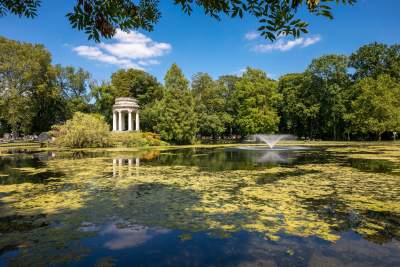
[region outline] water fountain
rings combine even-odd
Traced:
[[[307,149],[306,147],[296,146],[277,146],[278,143],[283,140],[289,141],[290,140],[297,140],[296,136],[292,135],[284,134],[254,134],[256,135],[251,135],[245,140],[248,142],[253,142],[257,143],[262,142],[260,143],[264,143],[268,146],[251,146],[239,147],[239,149],[254,150],[262,150],[275,151],[302,150]]]
[[[274,149],[275,146],[279,141],[284,140],[295,140],[296,138],[296,137],[292,135],[288,135],[276,134],[278,135],[272,134],[267,135],[265,134],[255,134],[257,135],[252,135],[251,138],[256,141],[260,140],[268,145],[270,149]]]
[[[266,146],[260,145],[242,146],[235,148],[240,151],[242,150],[249,151],[245,153],[253,153],[253,157],[256,157],[255,162],[263,164],[267,163],[278,164],[284,164],[290,162],[290,158],[294,158],[294,154],[292,152],[300,151],[309,149],[310,148],[299,146],[282,146],[277,144],[281,141],[285,141],[296,140],[296,136],[292,135],[284,134],[257,134],[251,135],[246,139],[246,142],[257,143],[261,143],[266,144]]]

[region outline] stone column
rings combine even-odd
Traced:
[[[128,159],[128,176],[131,177],[132,175],[132,166],[133,160],[132,159]]]
[[[132,127],[132,111],[128,111],[128,131],[132,131],[133,130]]]
[[[121,158],[119,159],[118,160],[118,166],[119,170],[118,171],[118,175],[119,177],[123,175],[123,159]]]
[[[113,126],[112,130],[115,131],[117,131],[117,118],[116,113],[117,112],[113,111]]]
[[[136,176],[139,176],[140,173],[139,172],[140,167],[139,169],[140,163],[140,158],[136,158],[135,160],[136,170]]]
[[[138,109],[136,112],[136,116],[135,120],[136,124],[135,129],[137,131],[141,130],[140,129],[139,114],[139,113]]]
[[[120,111],[118,111],[118,116],[119,114],[118,119],[118,131],[122,131],[122,112]]]
[[[122,129],[120,130],[125,131],[126,129],[126,120],[125,117],[126,119],[126,114],[124,113],[122,113]]]
[[[117,167],[117,159],[113,159],[112,162],[113,160],[113,177],[116,177]]]

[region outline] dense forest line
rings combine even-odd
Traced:
[[[189,82],[175,63],[166,73],[163,85],[153,76],[143,71],[134,69],[122,69],[112,74],[110,81],[97,82],[91,79],[91,75],[84,69],[51,64],[51,55],[44,46],[19,42],[0,37],[0,133],[11,132],[22,134],[38,133],[49,130],[52,125],[64,122],[76,112],[100,113],[111,123],[111,107],[116,97],[129,96],[137,98],[141,106],[141,128],[145,131],[152,131],[160,134],[163,139],[172,143],[183,144],[194,142],[196,138],[238,138],[257,133],[290,133],[302,138],[330,140],[356,140],[392,138],[395,132],[400,132],[400,45],[390,45],[374,43],[363,46],[349,56],[343,55],[325,55],[313,60],[304,72],[285,74],[277,80],[270,79],[264,71],[248,67],[242,75],[224,75],[215,80],[206,73],[196,73]]]

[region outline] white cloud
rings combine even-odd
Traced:
[[[279,38],[276,42],[268,44],[259,44],[252,47],[252,50],[258,52],[265,53],[273,51],[279,51],[283,52],[288,51],[296,47],[307,47],[316,43],[320,41],[322,37],[318,36],[313,36],[315,37],[311,37],[303,38],[303,37],[292,40],[288,40],[284,37]]]
[[[115,35],[114,38],[119,41],[125,43],[137,43],[135,42],[141,43],[145,43],[153,41],[148,37],[143,34],[136,31],[132,31],[128,33],[120,30],[117,30]]]
[[[96,47],[84,46],[79,46],[72,49],[80,55],[83,56],[85,56],[92,59],[102,55],[103,54],[100,50],[100,49]]]
[[[124,68],[133,68],[142,69],[136,64],[132,61],[128,59],[123,59],[107,54],[102,51],[97,47],[91,46],[79,46],[72,49],[80,56],[88,58],[88,59],[97,61],[113,65],[117,65]]]
[[[157,60],[153,59],[148,59],[150,60],[140,60],[139,59],[138,64],[144,66],[148,66],[160,64],[161,63]]]
[[[303,47],[306,47],[314,44],[320,41],[321,40],[320,36],[316,36],[314,37],[306,38],[303,44]]]
[[[172,47],[169,43],[161,43],[153,41],[152,39],[141,33],[134,31],[127,33],[117,29],[116,35],[113,38],[114,42],[108,43],[101,43],[95,46],[79,46],[72,49],[79,55],[87,58],[91,60],[99,61],[105,63],[119,66],[123,68],[132,68],[141,69],[145,66],[155,65],[161,63],[155,59],[164,55],[171,51]]]
[[[256,32],[253,31],[251,32],[246,33],[244,37],[246,40],[251,41],[257,39],[259,36],[260,35]]]

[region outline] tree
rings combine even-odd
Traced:
[[[34,89],[32,96],[33,111],[34,115],[32,121],[32,126],[29,132],[32,133],[39,133],[48,131],[52,125],[65,121],[67,117],[65,112],[67,104],[62,96],[61,88],[58,87],[55,81],[55,71],[53,67],[49,65],[49,70],[47,74],[48,84],[45,86],[39,86]]]
[[[229,99],[229,98],[235,90],[235,85],[240,79],[241,78],[235,75],[221,75],[217,81],[217,82],[225,87],[225,94],[224,94],[227,99]]]
[[[354,78],[356,80],[360,80],[367,77],[377,78],[378,76],[383,74],[387,74],[394,78],[400,80],[400,45],[396,44],[391,46],[384,44],[376,43],[365,45],[361,47],[355,52],[351,54],[350,59],[349,66],[355,69]]]
[[[215,139],[217,136],[221,136],[226,130],[227,125],[231,123],[232,119],[230,115],[226,111],[226,100],[225,95],[226,91],[224,86],[222,84],[215,82],[207,73],[196,73],[192,80],[192,93],[195,99],[196,112],[198,116],[198,126],[200,135],[205,136],[211,136]]]
[[[348,90],[350,83],[350,79],[347,71],[348,63],[348,57],[341,55],[325,55],[312,61],[306,72],[311,78],[310,88],[317,97],[318,104],[320,105],[319,116],[319,131],[321,137],[329,137],[336,140],[339,132],[344,132],[344,125],[343,116],[346,111],[346,103],[349,95]]]
[[[400,131],[400,84],[394,79],[388,75],[379,75],[376,79],[368,77],[361,80],[354,85],[354,90],[358,91],[359,93],[358,97],[352,102],[352,112],[345,116],[346,119],[351,122],[353,129],[364,134],[373,133],[377,135],[379,140],[381,140],[381,135],[387,131]]]
[[[2,112],[2,117],[10,127],[14,137],[19,136],[20,132],[25,133],[29,133],[32,125],[33,112],[30,100],[28,97],[24,97],[20,95],[16,89],[12,89],[7,93],[7,97],[3,99],[1,108]]]
[[[154,124],[151,120],[151,110],[155,102],[163,97],[163,88],[155,77],[141,70],[128,69],[126,70],[120,70],[112,74],[110,83],[103,82],[99,85],[95,83],[91,83],[91,92],[96,101],[95,106],[96,110],[104,116],[107,122],[111,123],[112,119],[112,107],[117,97],[133,97],[137,99],[139,103],[141,111],[141,128],[144,130],[152,130]]]
[[[230,123],[227,123],[226,127],[227,129],[226,130],[227,134],[231,135],[231,136],[235,134],[239,135],[239,131],[237,127],[233,122],[233,118],[236,116],[236,112],[234,108],[235,104],[235,100],[233,98],[233,94],[236,89],[235,85],[241,78],[236,75],[223,75],[218,78],[217,83],[223,92],[223,97],[225,101],[225,110],[230,117],[231,119]]]
[[[166,88],[164,97],[159,101],[156,102],[150,111],[152,113],[149,116],[154,123],[153,129],[160,134],[161,138],[166,141],[178,144],[190,144],[194,142],[197,129],[197,117],[195,112],[194,101],[188,87],[188,82],[179,68],[176,64],[173,64],[165,76],[165,82]],[[186,83],[186,89],[184,86]]]
[[[178,90],[182,91],[186,91],[188,90],[189,82],[185,77],[182,72],[182,70],[176,65],[178,64],[173,63],[169,70],[167,72],[164,78],[165,86],[169,90],[175,89]]]
[[[111,83],[115,93],[115,97],[133,97],[137,99],[139,103],[141,111],[141,128],[146,131],[153,130],[155,123],[152,119],[151,114],[155,102],[161,99],[164,93],[163,88],[160,84],[155,77],[141,70],[129,69],[127,70],[120,70],[113,74]]]
[[[90,85],[91,91],[91,95],[94,97],[95,101],[94,108],[95,106],[95,111],[103,115],[107,123],[108,122],[111,126],[112,122],[112,107],[115,101],[116,94],[117,96],[116,89],[109,82],[105,82],[103,81],[100,85],[94,82],[93,81]]]
[[[310,14],[321,15],[333,19],[331,9],[333,4],[353,5],[357,0],[291,0],[200,0],[196,1],[190,0],[174,0],[173,4],[181,6],[183,12],[190,15],[195,6],[202,8],[207,15],[219,20],[221,15],[226,15],[233,18],[238,16],[242,18],[246,15],[254,17],[260,24],[259,30],[261,35],[271,40],[275,40],[280,34],[292,35],[298,37],[301,32],[307,33],[308,24],[297,17],[296,14],[305,7]],[[66,14],[72,27],[85,32],[89,38],[99,41],[101,37],[110,38],[115,35],[117,28],[126,31],[137,29],[152,30],[160,17],[159,0],[142,0],[138,1],[126,0],[77,0],[72,12]],[[0,17],[10,13],[32,18],[36,17],[38,8],[41,2],[40,0],[0,0]]]
[[[51,123],[57,120],[58,115],[56,111],[59,92],[56,87],[52,85],[53,76],[50,53],[41,45],[34,45],[10,40],[0,37],[0,87],[1,103],[0,116],[4,120],[16,136],[20,132],[27,133],[33,130],[38,131],[47,130]]]
[[[270,133],[276,131],[279,123],[279,118],[276,107],[281,96],[277,91],[277,83],[267,77],[266,73],[260,70],[248,68],[241,78],[235,85],[235,90],[232,96],[232,106],[236,113],[234,116],[234,123],[238,129],[240,135],[244,136],[246,135],[260,133]]]
[[[89,103],[91,97],[88,90],[90,81],[90,73],[81,68],[75,68],[71,66],[62,67],[61,65],[55,65],[56,79],[56,85],[60,88],[62,97],[65,103],[65,118],[69,120],[75,112],[90,112],[91,107]]]
[[[279,80],[278,90],[282,95],[282,100],[279,105],[279,109],[281,118],[280,125],[281,132],[287,132],[295,135],[308,137],[312,138],[314,134],[315,129],[318,124],[317,120],[320,109],[320,104],[317,100],[314,93],[311,90],[311,81],[310,76],[304,73],[293,73],[282,76]]]
[[[141,70],[131,69],[125,70],[120,70],[112,74],[111,79],[111,84],[115,89],[116,97],[132,97],[136,98],[141,106],[144,106],[162,98],[163,92],[162,87],[155,77]]]

